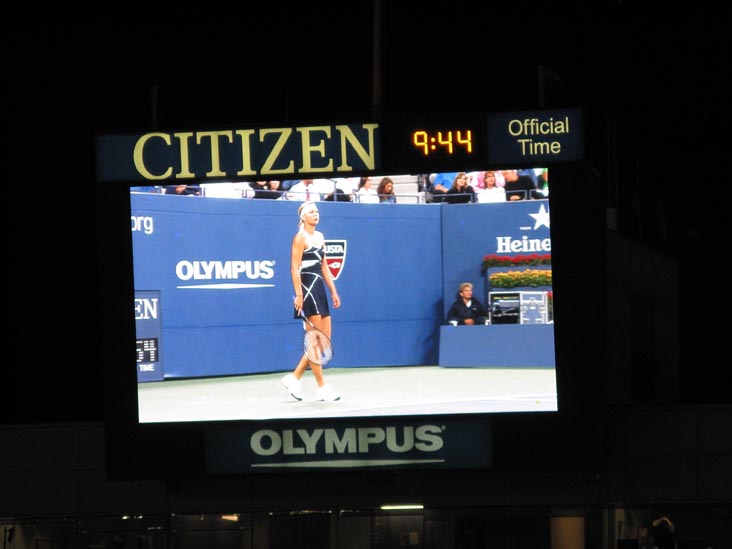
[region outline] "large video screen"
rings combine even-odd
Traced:
[[[348,178],[299,180],[215,182],[181,185],[130,187],[136,345],[137,409],[139,423],[282,420],[558,411],[554,331],[551,232],[548,169],[537,167],[444,173],[390,173]],[[305,343],[314,327],[327,337],[316,341],[317,356],[308,358]]]

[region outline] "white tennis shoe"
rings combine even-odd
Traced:
[[[281,379],[281,383],[288,391],[295,400],[301,401],[303,398],[301,386],[301,382],[292,374],[287,374]]]
[[[316,393],[316,400],[321,401],[330,402],[340,400],[340,395],[334,390],[332,386],[328,385],[326,385],[317,388]]]

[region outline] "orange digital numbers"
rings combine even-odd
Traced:
[[[463,137],[463,133],[458,129],[456,133],[456,137],[457,143],[465,146],[467,153],[472,153],[472,130],[467,130]]]
[[[437,139],[439,144],[446,147],[448,154],[452,154],[453,150],[452,131],[448,131],[444,133],[440,131],[441,132],[437,132]]]
[[[412,133],[412,138],[413,144],[417,147],[422,148],[423,153],[426,157],[429,153],[429,149],[428,136],[427,132],[423,131],[416,131]]]
[[[467,154],[472,154],[473,150],[473,135],[472,130],[461,130],[452,129],[448,130],[440,130],[432,132],[424,130],[416,130],[411,133],[412,145],[418,149],[425,156],[439,152],[443,154],[452,155],[456,153],[458,147],[462,147]]]

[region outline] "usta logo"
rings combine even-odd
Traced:
[[[347,240],[326,240],[325,243],[324,248],[326,256],[326,262],[332,277],[336,281],[343,271],[346,258],[347,244]]]

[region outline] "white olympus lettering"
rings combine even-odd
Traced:
[[[237,260],[223,261],[215,260],[211,261],[183,260],[176,263],[176,276],[181,280],[236,280],[242,275],[249,279],[271,279],[274,275],[274,260]]]
[[[403,453],[415,450],[422,452],[434,452],[443,449],[442,428],[435,425],[422,425],[417,427],[407,426],[400,428],[393,426],[385,427],[372,427],[346,428],[340,433],[335,429],[315,429],[311,431],[304,429],[285,429],[280,432],[269,429],[258,430],[250,437],[250,447],[254,453],[261,456],[286,455],[341,454],[367,454],[372,447],[386,447],[390,452]]]

